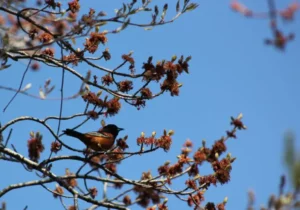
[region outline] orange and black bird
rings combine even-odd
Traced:
[[[100,130],[95,132],[81,133],[71,129],[67,129],[63,131],[66,135],[74,137],[78,139],[84,143],[87,147],[96,151],[105,151],[111,149],[119,132],[120,131],[125,129],[121,128],[120,128],[113,124],[110,124],[105,126],[101,129]]]

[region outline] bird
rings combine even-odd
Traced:
[[[122,128],[120,128],[113,124],[108,124],[98,131],[85,133],[81,133],[77,131],[71,129],[67,129],[63,131],[63,133],[69,136],[77,138],[87,146],[87,148],[93,149],[95,151],[106,151],[112,148],[113,145],[118,134],[121,130],[125,130]]]

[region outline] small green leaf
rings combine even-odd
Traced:
[[[10,64],[6,65],[1,65],[0,67],[0,71],[8,68],[12,65]]]
[[[75,44],[76,46],[76,41],[75,37],[72,37],[71,40],[74,46]]]
[[[189,62],[192,58],[192,56],[188,56],[185,60],[185,62]]]
[[[9,35],[7,32],[1,39],[2,47],[4,48],[8,46],[10,41],[9,36]]]
[[[175,55],[173,56],[172,57],[171,62],[174,62],[177,58],[177,56]]]
[[[33,131],[30,132],[30,137],[33,138],[34,138],[34,134],[35,135]]]
[[[184,0],[184,5],[188,4],[190,0]]]
[[[295,163],[293,169],[292,175],[293,177],[293,182],[295,189],[299,186],[300,186],[300,159],[296,162]]]
[[[32,85],[33,84],[29,83],[26,85],[25,86],[21,91],[24,92],[30,89]]]
[[[125,13],[127,8],[126,4],[123,3],[123,13]]]
[[[159,14],[159,10],[157,5],[155,5],[155,7],[154,11],[156,16]]]
[[[104,120],[102,118],[101,122],[101,126],[104,127],[106,124]]]
[[[195,3],[193,3],[189,4],[185,9],[184,12],[189,12],[197,8],[199,5]]]
[[[168,7],[168,4],[165,4],[163,8],[163,11],[161,15],[161,20],[163,21],[165,17]]]
[[[295,161],[294,140],[295,138],[293,133],[291,132],[289,132],[285,134],[284,141],[285,139],[284,146],[284,152],[285,162],[288,168],[292,168],[295,162]]]
[[[180,0],[178,0],[176,6],[176,12],[178,13],[180,10]]]
[[[123,26],[121,26],[114,31],[114,33],[118,33],[123,30],[129,25],[130,21],[130,19],[126,20],[122,25]]]
[[[42,88],[40,88],[39,91],[39,95],[41,99],[46,99],[45,93],[44,93]]]

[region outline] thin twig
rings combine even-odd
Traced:
[[[12,133],[13,129],[10,129],[8,136],[4,145],[5,148],[7,146]]]
[[[26,74],[32,61],[32,59],[30,59],[26,68],[23,74],[18,90],[10,100],[3,110],[4,113],[8,107],[18,94],[20,91],[22,87],[25,77]],[[33,55],[37,52],[36,50]]]

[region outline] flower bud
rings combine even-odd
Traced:
[[[97,93],[97,97],[100,97],[102,93],[102,90],[99,90]]]
[[[30,137],[33,138],[34,138],[34,132],[32,130],[30,133]]]
[[[85,84],[85,89],[86,91],[90,91],[90,89],[89,85]]]
[[[206,140],[204,138],[202,141],[202,147],[205,148],[206,144]]]
[[[152,137],[155,137],[156,133],[154,130],[152,133]]]
[[[244,114],[240,113],[237,118],[238,120],[242,119],[243,115]]]
[[[26,91],[31,88],[32,84],[30,83],[28,83],[21,91],[25,92]]]
[[[173,56],[172,57],[171,62],[174,62],[177,58],[177,56],[175,55]]]
[[[169,130],[168,132],[168,136],[170,136],[174,135],[175,131],[174,133],[174,130]]]

